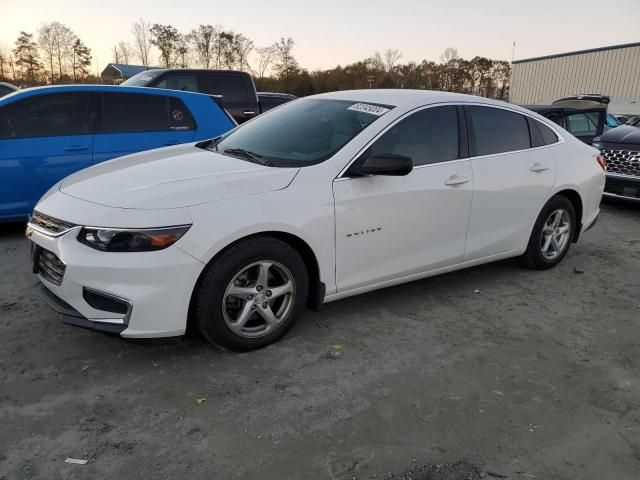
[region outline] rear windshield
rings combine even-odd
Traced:
[[[259,156],[270,166],[304,166],[321,162],[332,156],[368,126],[393,108],[394,106],[340,100],[318,99],[301,99],[286,104],[279,108],[257,117],[225,135],[217,144],[218,151],[223,154],[225,150],[243,149]]]
[[[152,70],[148,70],[139,73],[130,78],[122,83],[121,85],[126,86],[139,86],[143,87],[145,86],[149,86],[151,82],[165,72],[161,70],[157,71]]]

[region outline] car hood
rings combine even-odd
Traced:
[[[65,179],[60,185],[60,191],[67,195],[94,203],[111,207],[138,209],[162,209],[186,207],[193,205],[284,189],[291,183],[299,169],[266,167],[235,158],[205,150],[190,144],[149,151],[115,159],[78,172]]]
[[[633,126],[620,126],[607,131],[601,135],[600,140],[607,143],[630,144],[640,145],[640,128]]]

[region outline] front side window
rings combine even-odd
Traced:
[[[474,106],[466,107],[471,123],[470,148],[473,156],[480,156],[527,149],[531,147],[531,142],[526,118],[521,114],[498,108]]]
[[[286,104],[264,116],[259,116],[226,134],[216,145],[219,153],[241,149],[251,152],[273,166],[305,166],[321,162],[329,158],[359,134],[364,129],[393,108],[393,106],[372,104],[343,100],[319,99],[301,99]]]
[[[193,129],[195,125],[192,115],[180,99],[159,95],[151,95],[124,93],[106,93],[103,95],[101,133],[127,133]]]
[[[565,118],[566,129],[575,136],[592,136],[596,135],[599,116],[597,112],[589,112],[585,113],[576,113],[568,115]]]
[[[170,74],[164,76],[158,83],[153,86],[160,88],[183,91],[199,92],[198,83],[197,78],[195,74]]]
[[[0,109],[0,139],[81,135],[93,133],[89,114],[90,93],[63,93],[36,95],[10,104]]]
[[[414,166],[424,165],[452,160],[459,158],[459,143],[457,110],[455,106],[444,106],[425,109],[413,114],[399,122],[388,130],[382,137],[375,142],[371,149],[371,155],[386,154],[400,155],[412,158]]]

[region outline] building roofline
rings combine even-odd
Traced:
[[[550,59],[571,56],[590,53],[602,51],[619,49],[623,48],[627,48],[636,47],[640,46],[640,42],[636,42],[634,43],[622,44],[610,46],[601,47],[589,49],[549,55],[524,59],[516,60],[512,62],[513,65],[517,64]]]

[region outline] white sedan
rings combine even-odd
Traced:
[[[134,338],[182,335],[191,324],[214,344],[238,351],[266,346],[286,334],[304,308],[373,290],[510,257],[521,257],[528,266],[544,270],[559,263],[582,233],[596,223],[607,167],[599,153],[540,115],[513,105],[472,96],[429,91],[365,90],[324,94],[293,101],[251,121],[214,140],[141,153],[106,162],[68,177],[49,191],[36,206],[26,232],[33,242],[33,268],[41,281],[44,297],[69,323]]]

